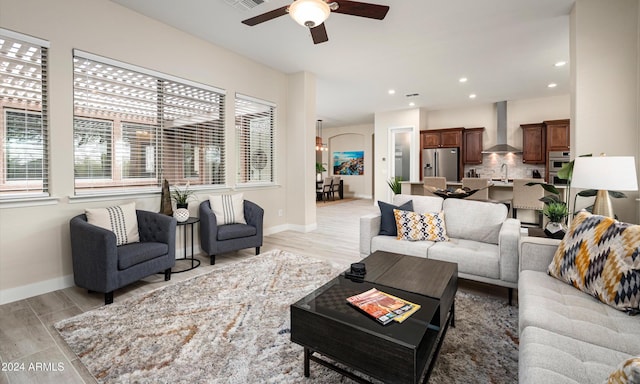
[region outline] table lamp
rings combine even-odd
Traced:
[[[597,190],[597,193],[593,209],[594,214],[610,217],[614,217],[611,201],[608,192],[609,190],[620,191],[637,191],[638,189],[635,161],[634,156],[608,156],[602,155],[591,157],[576,157],[575,159],[571,181],[571,188],[593,189]]]

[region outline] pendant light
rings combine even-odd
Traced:
[[[316,143],[316,151],[328,151],[328,149],[324,143],[322,141],[322,120],[317,120],[316,125],[316,139],[315,137]]]

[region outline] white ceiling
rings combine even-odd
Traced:
[[[569,14],[575,0],[372,0],[368,2],[391,6],[387,17],[381,21],[334,13],[325,21],[329,42],[313,45],[308,29],[297,24],[288,15],[251,27],[241,24],[242,20],[288,4],[290,0],[268,0],[250,10],[242,10],[221,0],[111,0],[124,6],[286,73],[309,71],[317,76],[317,112],[325,127],[372,123],[374,112],[409,108],[409,101],[414,101],[417,107],[436,109],[464,107],[505,100],[517,100],[569,93],[569,64],[555,68],[554,63],[569,60]],[[468,83],[459,83],[459,77],[468,77]],[[392,97],[386,92],[395,88],[396,94]],[[547,88],[548,83],[557,83],[557,88]],[[468,97],[472,92],[478,95],[473,100]],[[420,94],[409,99],[406,94]]]

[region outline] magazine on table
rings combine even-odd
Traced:
[[[384,325],[392,321],[402,322],[409,316],[421,307],[416,304],[407,301],[380,291],[375,288],[373,288],[365,292],[347,298],[347,302],[366,313]]]

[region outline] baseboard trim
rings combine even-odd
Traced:
[[[8,289],[0,290],[0,305],[9,303],[48,293],[54,291],[71,287],[75,285],[72,274],[65,276]],[[309,225],[298,225],[286,224],[265,228],[263,235],[266,236],[289,230],[300,232],[309,232],[317,229],[317,222]],[[184,249],[182,243],[176,247],[176,258],[184,257]],[[198,255],[203,251],[194,244],[194,254]],[[187,257],[191,257],[191,247],[187,247]]]
[[[50,292],[74,286],[73,274],[68,275],[48,280],[8,289],[0,290],[0,305],[6,304],[12,302],[29,298]]]

